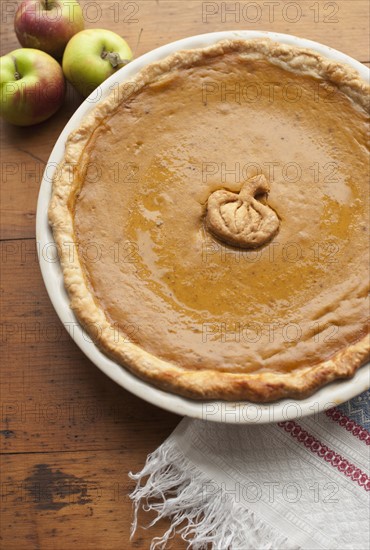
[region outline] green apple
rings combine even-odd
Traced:
[[[86,97],[106,79],[129,62],[133,57],[132,52],[126,41],[121,37],[112,31],[100,29],[89,29],[77,33],[68,43],[63,56],[63,70],[66,77],[81,94]]]
[[[54,114],[62,105],[65,94],[65,80],[61,67],[53,57],[39,50],[24,48],[15,50],[0,58],[0,114],[4,119],[13,124],[21,126],[27,126],[44,121]]]
[[[14,28],[19,41],[23,47],[40,49],[57,58],[61,58],[68,42],[73,35],[84,29],[84,21],[81,8],[77,0],[24,0],[20,5],[17,11],[14,22]]]

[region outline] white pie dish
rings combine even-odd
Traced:
[[[147,64],[165,57],[178,50],[203,47],[226,38],[253,38],[268,37],[275,41],[314,50],[324,56],[347,64],[358,71],[361,77],[367,81],[370,72],[367,68],[351,58],[337,51],[317,43],[292,36],[268,32],[248,31],[226,31],[187,38],[161,47],[137,59],[119,71],[109,79],[83,103],[70,120],[61,134],[51,154],[41,185],[37,210],[37,236],[40,264],[46,287],[57,313],[77,344],[96,366],[121,386],[149,402],[178,414],[215,421],[222,421],[232,423],[254,423],[273,422],[295,418],[315,413],[343,402],[357,395],[369,387],[370,377],[370,365],[363,366],[351,380],[334,382],[322,388],[309,398],[298,401],[290,399],[268,404],[258,405],[246,402],[195,401],[160,390],[141,380],[103,354],[90,340],[87,334],[83,331],[69,306],[69,300],[64,287],[63,278],[59,263],[55,255],[56,251],[52,233],[48,224],[47,210],[50,197],[53,172],[63,156],[65,143],[69,133],[80,125],[82,118],[120,82],[127,80]]]

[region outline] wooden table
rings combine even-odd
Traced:
[[[181,418],[147,404],[114,384],[86,359],[62,327],[47,296],[40,273],[36,256],[35,221],[36,202],[43,169],[58,135],[82,100],[69,87],[66,102],[57,115],[37,127],[22,129],[3,124],[1,136],[1,204],[2,336],[3,358],[1,372],[2,424],[2,549],[40,549],[106,549],[149,548],[151,538],[165,526],[165,522],[148,532],[140,529],[134,542],[129,541],[131,506],[128,493],[134,488],[126,473],[141,469],[149,452],[155,449],[174,428]],[[230,29],[261,29],[294,34],[322,42],[343,51],[364,63],[369,63],[369,4],[367,0],[308,1],[204,2],[197,0],[143,0],[129,1],[101,0],[97,2],[82,0],[88,27],[107,28],[122,34],[134,47],[141,27],[143,31],[137,56],[161,45],[190,35]],[[1,0],[2,35],[1,40],[1,55],[19,47],[13,29],[13,15],[17,2]],[[177,538],[171,545],[176,549],[186,548]]]

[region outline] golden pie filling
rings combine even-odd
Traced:
[[[78,164],[78,186],[68,200],[79,260],[87,287],[99,309],[123,340],[136,344],[141,350],[186,372],[209,372],[210,379],[219,373],[248,374],[289,373],[326,362],[367,336],[369,270],[368,245],[369,210],[368,199],[369,154],[367,137],[368,115],[363,107],[338,86],[315,75],[300,73],[267,59],[243,56],[232,50],[220,55],[202,57],[192,65],[176,66],[135,91],[106,116],[99,118],[83,147]],[[356,366],[366,359],[361,350]]]

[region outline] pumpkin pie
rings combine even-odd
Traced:
[[[108,97],[97,105],[67,140],[64,158],[55,173],[49,215],[72,307],[80,322],[108,356],[154,386],[196,399],[250,400],[263,403],[284,397],[304,398],[331,380],[351,377],[369,358],[368,317],[369,256],[368,245],[369,212],[367,194],[369,167],[368,123],[369,119],[369,89],[354,70],[315,52],[264,40],[226,40],[205,48],[181,51],[146,67],[130,80],[112,88]]]

